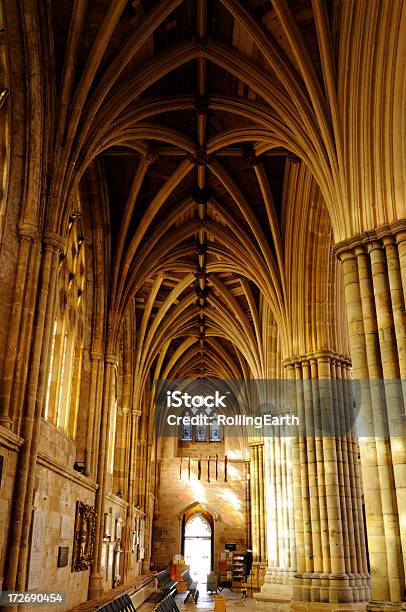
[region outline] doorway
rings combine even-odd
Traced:
[[[184,531],[184,556],[186,564],[190,566],[190,575],[201,584],[207,583],[207,575],[210,573],[212,564],[212,545],[213,531],[209,521],[201,512],[195,512],[186,520]]]

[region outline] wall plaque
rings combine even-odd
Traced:
[[[34,510],[33,515],[31,535],[28,581],[27,588],[32,589],[38,588],[41,584],[41,571],[43,564],[44,545],[45,527],[45,513],[41,510]]]
[[[68,566],[69,548],[68,546],[59,546],[58,549],[58,558],[57,567],[60,568]]]
[[[60,528],[60,536],[59,534],[60,539],[64,540],[72,538],[71,537],[71,521],[69,517],[64,515],[61,515]]]
[[[94,507],[87,505],[80,501],[77,501],[76,508],[72,562],[72,572],[84,571],[89,568],[94,558],[95,528],[95,524],[96,512]]]
[[[112,525],[113,517],[111,512],[104,514],[104,532],[103,537],[106,541],[107,540],[111,539],[112,533]]]

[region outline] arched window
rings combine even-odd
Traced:
[[[182,422],[180,429],[180,440],[186,442],[191,442],[194,440],[197,442],[222,442],[222,431],[217,419],[217,414],[214,414],[212,419],[209,425],[202,424],[194,425]],[[190,416],[188,411],[184,416]]]
[[[193,434],[192,425],[187,423],[182,422],[181,429],[181,437],[182,441],[192,441],[193,439]],[[185,416],[190,416],[188,412],[186,412]]]
[[[196,426],[196,434],[195,432],[197,442],[206,442],[207,440],[207,426],[203,424],[200,424]]]
[[[185,528],[185,537],[188,538],[198,538],[196,537],[210,538],[212,532],[211,527],[207,519],[200,512],[196,512],[187,520]]]
[[[220,442],[221,440],[221,427],[219,423],[217,418],[218,414],[215,414],[213,419],[210,424],[210,441],[213,442]]]
[[[75,212],[71,216],[69,222],[67,245],[65,251],[61,256],[59,270],[55,312],[56,312],[53,329],[45,405],[44,418],[52,422],[62,431],[71,437],[75,439],[80,387],[80,380],[82,364],[84,332],[84,305],[85,273],[85,252],[84,241],[79,212]]]

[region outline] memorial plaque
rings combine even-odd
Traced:
[[[27,589],[33,589],[38,588],[41,584],[41,571],[43,564],[44,545],[45,525],[45,513],[41,510],[35,510],[33,514],[30,553],[29,565],[28,582]]]
[[[65,567],[68,565],[69,552],[69,547],[67,546],[59,546],[58,549],[58,561],[57,566],[58,568]]]
[[[69,517],[67,516],[62,515],[61,517],[60,528],[60,539],[64,540],[72,538],[71,537],[71,521]]]

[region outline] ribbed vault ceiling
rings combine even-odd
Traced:
[[[321,195],[332,194],[335,171],[329,160],[330,137],[319,130],[326,122],[319,38],[331,18],[319,2],[274,0],[192,0],[59,2],[54,3],[55,70],[61,86],[60,112],[67,123],[59,163],[55,166],[53,191],[63,203],[50,210],[54,226],[61,223],[77,186],[85,200],[92,174],[97,176],[99,197],[108,203],[111,224],[110,345],[113,351],[123,316],[134,299],[137,313],[137,373],[142,381],[148,376],[174,376],[267,377],[264,331],[276,323],[279,342],[287,346],[292,318],[287,276],[286,226],[293,223],[288,204],[301,183],[309,201],[321,203]],[[69,111],[63,104],[63,92],[75,88]],[[312,169],[318,187],[300,160]],[[325,234],[331,242],[331,226]]]
[[[124,308],[135,295],[139,342],[144,348],[139,364],[144,374],[154,365],[157,375],[183,378],[200,376],[209,377],[242,378],[264,376],[259,324],[262,309],[261,296],[265,296],[279,317],[283,318],[283,283],[278,265],[279,224],[287,150],[278,143],[272,130],[233,110],[230,97],[261,113],[269,111],[263,99],[227,69],[204,57],[194,57],[160,78],[159,69],[175,44],[193,50],[209,38],[221,55],[223,45],[246,48],[247,36],[239,33],[232,16],[221,3],[198,1],[183,2],[155,31],[148,55],[155,68],[144,72],[149,85],[131,106],[120,113],[112,130],[104,133],[100,141],[105,177],[114,220],[113,234],[115,252],[124,258],[114,281],[113,301]],[[128,67],[128,78],[133,78],[135,66]],[[256,156],[257,146],[262,146],[261,157]]]

